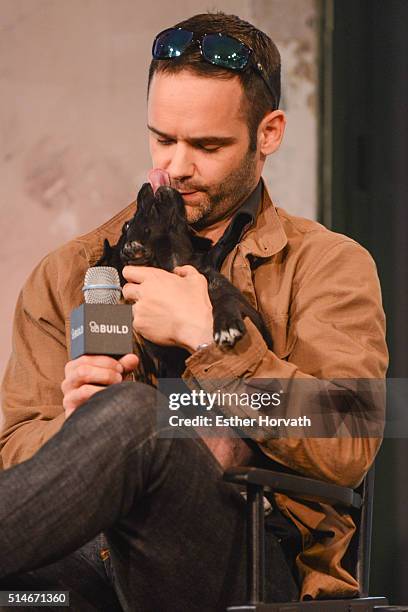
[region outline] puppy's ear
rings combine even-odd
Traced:
[[[105,257],[109,256],[112,250],[112,248],[108,239],[105,239],[104,241],[104,245],[103,256]]]
[[[184,201],[180,193],[175,189],[168,186],[160,186],[155,195],[157,210],[162,214],[166,214],[171,224],[177,225],[177,223],[186,222],[186,217]]]
[[[96,266],[110,265],[113,255],[113,247],[110,245],[109,240],[105,239],[104,242],[103,251],[102,255],[95,265]]]
[[[137,198],[137,210],[149,214],[153,205],[155,199],[152,187],[151,187],[150,183],[144,183],[138,193]]]
[[[155,194],[156,200],[161,201],[171,199],[174,205],[178,208],[184,208],[184,202],[182,197],[180,193],[175,189],[167,185],[163,185],[158,188]]]

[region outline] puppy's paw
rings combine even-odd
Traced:
[[[214,342],[220,346],[228,346],[233,347],[240,338],[245,334],[246,330],[242,318],[230,317],[223,315],[215,318],[214,323]]]

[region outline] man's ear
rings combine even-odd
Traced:
[[[279,110],[268,112],[261,121],[258,127],[258,146],[263,157],[275,152],[279,147],[283,138],[286,122],[286,117],[283,111]]]

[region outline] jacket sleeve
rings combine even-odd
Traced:
[[[65,315],[60,304],[58,285],[60,278],[52,255],[42,260],[25,283],[17,302],[13,324],[12,351],[2,384],[2,406],[3,420],[0,441],[1,457],[4,469],[28,459],[50,438],[60,429],[65,419],[62,404],[62,394],[60,386],[64,376],[64,368],[68,359],[66,341]],[[63,263],[66,269],[73,265],[69,259]]]
[[[356,242],[349,239],[330,245],[324,254],[311,262],[295,284],[287,321],[287,334],[292,340],[289,354],[281,358],[268,348],[259,331],[249,319],[245,320],[247,333],[232,349],[226,350],[214,345],[190,355],[183,377],[190,387],[202,387],[206,392],[239,393],[252,393],[256,383],[263,389],[284,390],[286,417],[312,414],[321,421],[320,426],[333,423],[340,428],[350,414],[358,415],[353,419],[351,435],[321,435],[317,433],[313,436],[278,436],[266,428],[245,433],[256,440],[266,454],[276,461],[302,474],[347,486],[357,486],[370,466],[380,445],[384,413],[383,381],[388,363],[388,354],[385,341],[385,319],[381,303],[381,295],[375,264],[369,253]],[[217,408],[224,413],[248,416],[248,409],[236,404]],[[361,429],[373,422],[381,425],[367,430],[377,432],[371,435]],[[370,381],[375,387],[374,393],[370,387]],[[256,379],[269,379],[261,382]]]

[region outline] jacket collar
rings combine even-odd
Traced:
[[[210,249],[207,256],[207,261],[211,263],[218,271],[221,267],[222,263],[227,256],[240,241],[247,229],[253,225],[258,211],[260,208],[263,190],[263,185],[261,179],[257,186],[241,205],[237,212],[235,213],[223,234],[218,240]]]
[[[250,254],[258,257],[269,257],[275,254],[284,248],[288,240],[282,224],[275,207],[270,197],[263,179],[263,195],[260,208],[254,224],[243,237],[240,244],[240,249],[244,256]]]

